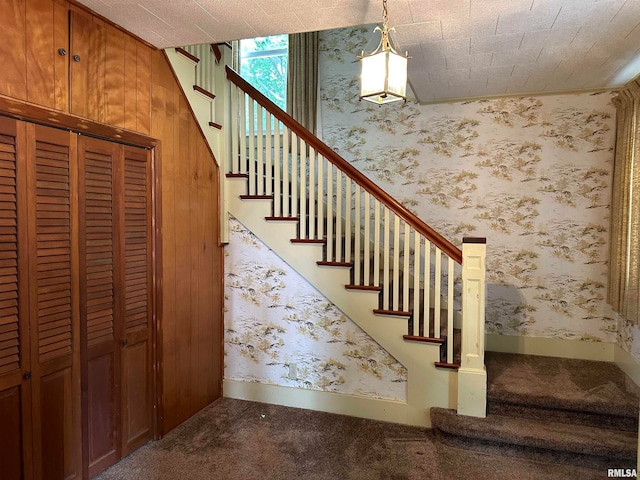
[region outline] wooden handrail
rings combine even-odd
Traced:
[[[456,262],[462,265],[462,251],[424,222],[343,158],[274,103],[256,89],[236,72],[226,65],[226,73],[229,80],[245,92],[266,109],[300,138],[301,138],[316,151],[342,171],[396,214]]]
[[[216,60],[216,64],[220,64],[219,63],[222,57],[222,53],[220,49],[218,44],[213,43],[213,44],[210,45]]]

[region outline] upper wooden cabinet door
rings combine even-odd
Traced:
[[[106,44],[105,26],[104,22],[90,14],[77,9],[72,9],[70,17],[71,42],[70,47],[70,77],[71,81],[70,102],[70,113],[101,122],[106,122],[105,98]]]
[[[61,111],[68,111],[68,51],[69,47],[68,6],[67,2],[53,0],[26,0],[26,72],[27,100],[34,103]]]
[[[0,0],[0,31],[2,31],[2,42],[0,42],[0,63],[2,67],[2,74],[0,78],[0,94],[27,101],[50,108],[62,111],[68,111],[68,55],[69,42],[68,27],[68,3],[62,0]]]
[[[33,479],[32,459],[31,410],[31,378],[28,322],[21,319],[28,319],[28,269],[26,253],[27,244],[25,222],[21,220],[27,218],[24,173],[26,162],[24,124],[0,116],[0,466],[0,477],[4,480]]]
[[[0,75],[0,94],[23,100],[27,99],[26,56],[25,34],[26,36],[26,13],[24,0],[0,0],[0,30],[2,34],[2,41],[0,41],[0,65],[2,65],[2,75]]]

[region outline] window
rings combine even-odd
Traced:
[[[240,40],[240,74],[259,91],[266,96],[282,109],[286,110],[287,65],[288,61],[288,34],[250,39]]]

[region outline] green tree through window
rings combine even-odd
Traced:
[[[288,34],[242,40],[240,42],[240,55],[241,59],[240,72],[245,79],[282,109],[286,111],[286,94],[288,51]]]

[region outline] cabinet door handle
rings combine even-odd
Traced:
[[[128,345],[128,341],[129,340],[125,339],[122,341],[122,345],[124,346]]]
[[[73,60],[77,62],[80,62],[80,56],[76,54],[76,55],[73,56]]]
[[[59,48],[58,51],[59,55],[64,56],[65,56],[67,52],[66,51],[64,48]]]
[[[32,372],[26,372],[23,376],[24,379],[27,380],[31,378],[32,376]]]

